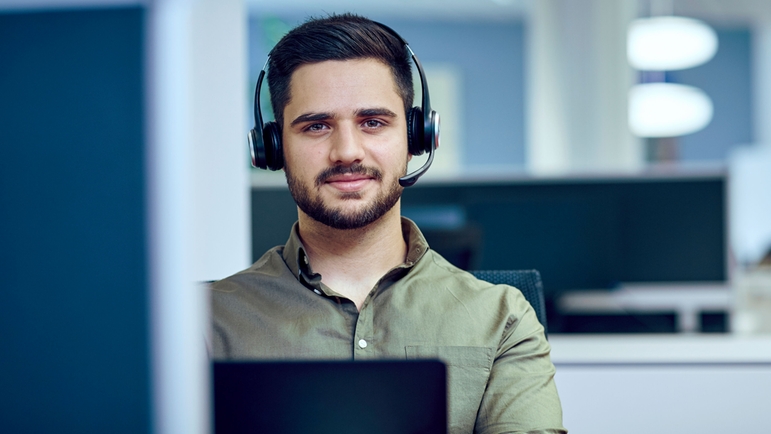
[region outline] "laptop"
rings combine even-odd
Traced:
[[[446,367],[442,362],[433,360],[415,360],[411,361],[361,361],[267,362],[213,362],[214,425],[216,434],[262,433],[279,434],[413,434],[447,434],[447,418]]]

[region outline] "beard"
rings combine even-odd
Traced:
[[[379,191],[376,197],[362,208],[351,212],[346,212],[342,209],[328,207],[318,195],[312,196],[311,189],[292,174],[289,168],[285,166],[285,172],[290,192],[299,208],[306,214],[315,220],[334,229],[357,229],[368,225],[376,221],[393,208],[401,196],[403,189],[396,179],[383,190]],[[335,166],[326,169],[316,176],[314,188],[318,190],[331,176],[346,174],[361,174],[382,182],[384,176],[380,170],[356,163],[350,166]],[[362,195],[358,192],[348,192],[339,196],[344,200],[358,200]],[[406,163],[403,171],[406,173]]]

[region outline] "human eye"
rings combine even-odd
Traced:
[[[328,128],[326,124],[320,123],[314,123],[307,125],[303,130],[303,131],[313,133],[320,132]]]
[[[385,124],[385,123],[380,120],[376,119],[368,119],[363,122],[363,126],[367,129],[374,130],[374,129],[378,129],[386,125]]]

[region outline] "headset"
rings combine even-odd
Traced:
[[[402,42],[412,59],[418,71],[420,77],[422,98],[421,107],[412,107],[407,114],[407,124],[408,146],[409,154],[417,156],[428,152],[427,161],[417,170],[399,179],[400,185],[404,187],[412,186],[426,172],[433,162],[434,152],[439,146],[440,134],[440,116],[431,109],[428,85],[421,63],[406,41],[397,33],[389,27],[380,23],[375,23]],[[270,58],[270,53],[268,59],[258,77],[254,100],[254,115],[255,127],[248,132],[248,140],[253,166],[261,169],[280,170],[284,167],[281,128],[276,122],[263,123],[259,100],[262,83],[264,79]]]

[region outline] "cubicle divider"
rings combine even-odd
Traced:
[[[0,12],[0,147],[3,151],[0,172],[0,265],[2,272],[0,302],[0,432],[83,432],[148,433],[152,424],[152,396],[149,316],[145,162],[146,158],[144,98],[144,9],[137,6],[120,7]]]

